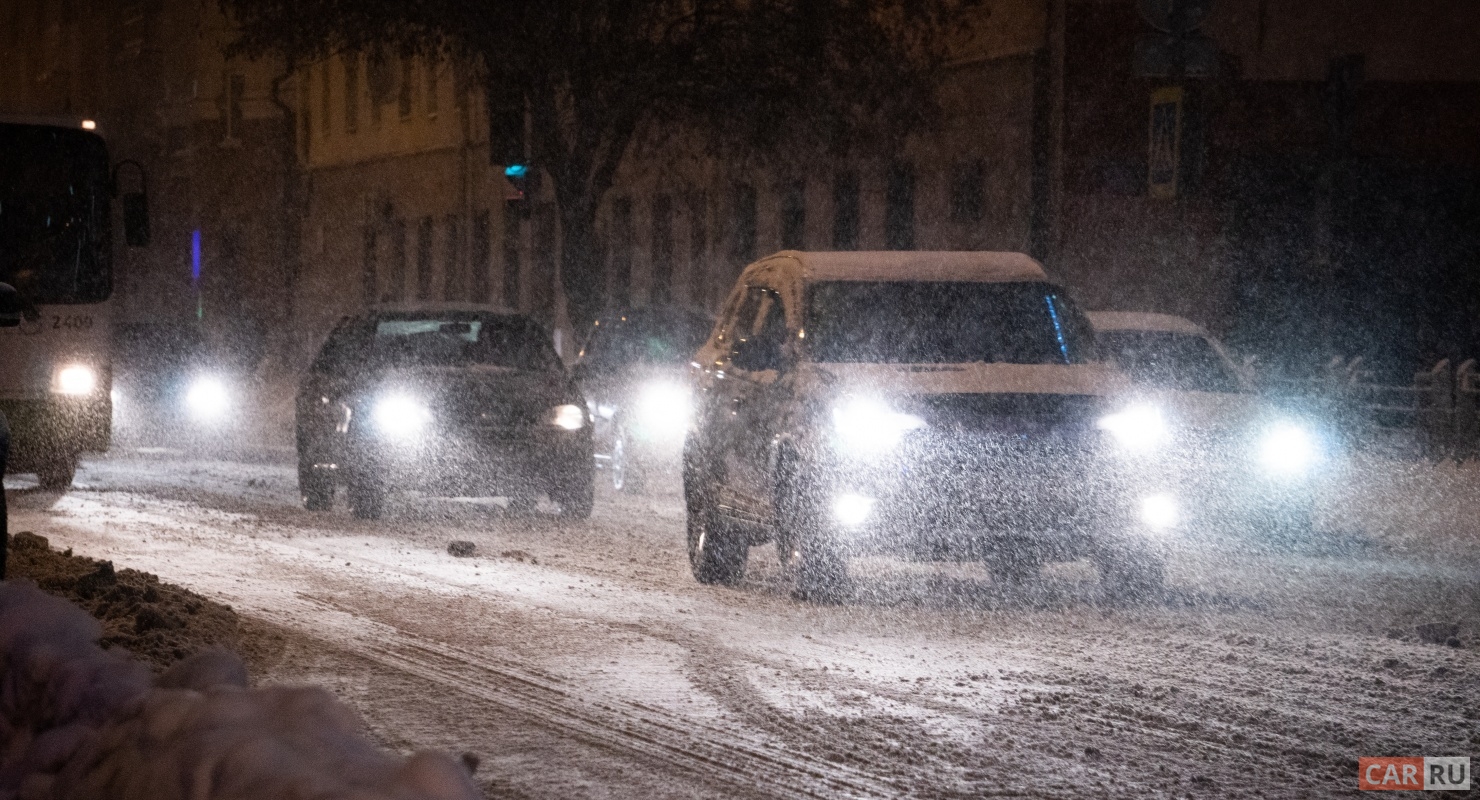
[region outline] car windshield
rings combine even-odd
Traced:
[[[1207,339],[1200,335],[1162,331],[1143,331],[1125,330],[1101,332],[1098,338],[1103,352],[1112,359],[1138,384],[1155,388],[1185,391],[1232,393],[1240,391],[1239,381],[1230,367]]]
[[[811,285],[807,300],[805,331],[812,359],[823,362],[1071,364],[1095,358],[1093,339],[1080,312],[1054,285],[1034,282],[992,283],[970,282],[869,282],[835,281]]]
[[[560,362],[547,334],[537,325],[525,319],[473,315],[384,317],[377,320],[370,335],[368,358],[374,363],[402,366],[459,366],[486,365],[533,371],[559,370]]]
[[[582,362],[598,368],[619,368],[637,364],[659,365],[685,363],[702,346],[710,331],[710,323],[699,316],[684,314],[662,315],[630,314],[610,317],[597,324],[582,353]]]
[[[112,288],[106,246],[108,163],[103,142],[93,134],[49,126],[0,124],[0,282],[11,283],[26,301],[35,304],[97,302],[107,298]]]

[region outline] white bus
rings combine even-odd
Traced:
[[[0,116],[0,283],[9,284],[17,293],[23,317],[18,327],[0,327],[0,413],[8,418],[11,433],[10,472],[36,472],[43,488],[56,491],[70,486],[80,452],[107,450],[111,436],[110,363],[113,281],[111,202],[115,188],[106,146],[91,121],[25,120]],[[125,227],[130,245],[148,243],[147,204],[142,191],[124,196]]]

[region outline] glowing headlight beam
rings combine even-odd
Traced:
[[[193,417],[201,421],[212,421],[220,419],[229,411],[231,404],[229,393],[222,381],[213,377],[203,377],[193,380],[186,394],[185,404]]]
[[[1258,457],[1260,464],[1269,472],[1284,476],[1295,476],[1307,472],[1319,459],[1319,449],[1315,438],[1306,428],[1291,422],[1282,422],[1274,425],[1264,432],[1259,442]]]
[[[1175,528],[1180,523],[1180,515],[1176,500],[1171,494],[1157,494],[1143,498],[1141,502],[1140,514],[1142,522],[1155,531],[1160,532]]]
[[[371,419],[377,431],[388,439],[403,441],[408,441],[424,431],[431,419],[430,411],[423,403],[412,397],[401,394],[391,394],[379,399],[372,408]]]
[[[1160,410],[1151,405],[1136,405],[1121,411],[1104,416],[1098,421],[1097,426],[1111,434],[1120,445],[1135,453],[1144,453],[1152,451],[1164,445],[1170,438],[1170,431]]]
[[[55,381],[55,391],[63,394],[76,396],[90,394],[98,387],[98,377],[96,371],[87,365],[74,364],[63,367],[56,372]]]
[[[871,514],[876,503],[876,499],[854,493],[847,493],[839,495],[834,501],[833,506],[834,518],[845,527],[857,527],[866,521]]]
[[[900,444],[907,433],[925,427],[925,421],[917,416],[893,410],[882,402],[870,399],[854,399],[835,407],[832,412],[834,428],[840,445],[845,449],[857,455],[878,454],[892,450]]]
[[[562,429],[570,431],[578,430],[584,426],[586,421],[585,411],[581,406],[573,404],[564,404],[554,408],[551,413],[551,424]]]
[[[635,414],[638,431],[653,436],[681,436],[688,428],[692,412],[690,391],[684,386],[672,383],[652,383],[643,387],[636,398]]]

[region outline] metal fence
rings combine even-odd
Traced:
[[[1435,460],[1453,459],[1460,461],[1480,457],[1480,364],[1474,359],[1464,360],[1456,368],[1448,358],[1428,368],[1415,373],[1411,384],[1399,385],[1380,383],[1361,357],[1350,358],[1334,357],[1315,378],[1292,379],[1266,375],[1259,383],[1272,394],[1320,402],[1342,425],[1343,430],[1356,441],[1381,439],[1389,442],[1398,437],[1409,440],[1420,456]]]

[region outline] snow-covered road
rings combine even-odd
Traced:
[[[497,797],[656,797],[1313,796],[1356,794],[1356,758],[1369,755],[1480,755],[1480,576],[1472,470],[1384,470],[1359,491],[1350,511],[1376,544],[1298,555],[1243,553],[1195,542],[1172,557],[1168,601],[1147,609],[1104,606],[1092,569],[1058,566],[1028,590],[1001,590],[978,568],[871,561],[856,566],[862,596],[849,606],[816,608],[789,599],[770,546],[755,550],[746,582],[736,589],[701,587],[687,573],[679,498],[602,495],[590,523],[512,516],[496,503],[404,497],[374,524],[298,509],[292,468],[281,463],[209,461],[155,453],[89,461],[68,495],[43,494],[12,477],[12,531],[36,530],[60,547],[147,571],[233,605],[279,642],[258,680],[326,684],[364,715],[374,735],[389,747],[472,751],[483,759],[477,778]],[[1459,621],[1463,649],[1417,641],[1416,624]],[[446,550],[453,539],[475,542],[474,558],[453,558]]]

